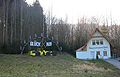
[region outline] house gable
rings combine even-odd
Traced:
[[[87,51],[92,51],[101,49],[106,50],[108,48],[110,48],[110,44],[109,43],[104,37],[98,37],[94,38],[91,38],[87,44]]]
[[[99,30],[97,27],[96,29],[91,36],[90,40],[83,46],[75,51],[87,51],[88,50],[88,46],[92,43],[91,41],[93,40],[97,41],[95,40],[103,40],[105,45],[105,43],[110,44],[109,43],[109,42]],[[106,41],[107,42],[105,42],[105,41]],[[89,43],[90,41],[90,44]]]
[[[95,57],[99,55],[97,54],[99,54],[101,58],[106,59],[110,58],[111,56],[110,47],[110,43],[109,42],[101,32],[97,29],[96,29],[94,33],[91,35],[91,39],[82,47],[77,50],[76,51],[76,57],[80,59],[95,59],[98,57]]]
[[[93,37],[102,37],[103,36],[100,32],[96,31],[92,36]]]
[[[108,50],[109,47],[110,49],[110,43],[109,42],[99,30],[98,27],[93,34],[90,40],[88,41],[87,46],[87,51],[91,51],[94,50],[92,51],[102,49],[102,51],[105,50],[109,51]]]

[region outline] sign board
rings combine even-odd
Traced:
[[[35,42],[37,41],[33,42],[31,40],[30,45],[31,46],[40,46],[40,42]]]
[[[34,46],[40,46],[40,42],[34,42]]]
[[[38,46],[36,47],[41,46],[41,43],[36,41],[32,42],[31,40],[30,45],[31,46]],[[52,46],[52,42],[46,42],[46,46]]]
[[[46,46],[52,46],[52,42],[46,42]]]
[[[34,46],[34,43],[32,42],[30,42],[30,46]]]

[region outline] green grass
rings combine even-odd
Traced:
[[[32,57],[27,55],[9,55],[1,54],[0,57],[0,77],[119,77],[120,73],[120,70],[111,65],[107,63],[102,60],[96,61],[98,60],[87,61],[79,60],[68,54],[64,54],[55,56]]]

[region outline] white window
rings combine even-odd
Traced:
[[[92,40],[92,45],[96,45],[95,40]]]
[[[92,40],[92,45],[103,45],[103,40]]]
[[[100,40],[100,45],[103,45],[103,40]]]
[[[96,45],[99,45],[99,40],[96,40]]]
[[[107,51],[103,51],[103,55],[106,56],[107,56]]]

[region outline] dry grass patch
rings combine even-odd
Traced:
[[[120,73],[120,70],[117,69],[111,65],[107,63],[102,60],[98,61],[97,60],[91,61],[85,61],[79,60],[68,54],[64,54],[55,56],[36,57],[32,57],[27,55],[8,55],[2,54],[4,55],[0,55],[0,77],[119,77]]]
[[[91,64],[85,64],[73,65],[72,69],[75,71],[87,72],[85,73],[90,72],[94,73],[107,72],[112,72],[112,70],[108,68],[107,70],[102,67],[98,67],[93,63],[89,63]]]

